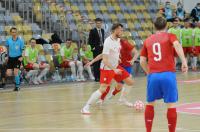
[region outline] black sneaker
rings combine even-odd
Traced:
[[[14,91],[19,91],[21,89],[19,87],[15,87]]]
[[[1,83],[3,84],[1,85],[3,89],[5,88],[6,84],[5,83]]]

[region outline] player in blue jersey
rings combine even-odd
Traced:
[[[19,70],[21,65],[22,59],[23,61],[22,55],[24,48],[24,42],[17,34],[17,28],[13,27],[10,29],[11,37],[9,37],[6,41],[6,45],[8,53],[8,57],[7,70],[7,75],[10,76],[12,75],[12,71],[14,71],[15,81],[15,87],[14,91],[19,91],[20,89],[20,74],[19,76],[20,71]]]

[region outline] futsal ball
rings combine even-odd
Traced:
[[[142,101],[138,100],[134,103],[134,108],[136,111],[140,111],[139,112],[144,110],[144,103]]]

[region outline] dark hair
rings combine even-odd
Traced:
[[[157,17],[154,23],[154,25],[156,29],[157,30],[161,30],[165,29],[165,28],[167,24],[167,22],[165,18],[163,17]]]
[[[10,32],[12,32],[12,30],[17,30],[17,28],[15,27],[11,27]]]
[[[104,21],[100,18],[97,18],[96,17],[95,22],[101,22]]]
[[[66,41],[72,41],[72,39],[68,38],[67,37]]]
[[[179,22],[180,21],[179,17],[175,17],[173,20],[173,22]]]
[[[120,23],[115,23],[114,25],[113,23],[111,30],[113,31],[119,27],[122,27],[123,29],[123,25]]]
[[[33,40],[37,41],[36,40],[35,38],[32,38],[28,41],[31,42]]]

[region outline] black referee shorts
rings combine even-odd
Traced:
[[[20,69],[21,63],[22,62],[18,60],[21,56],[17,57],[10,57],[8,58],[7,69],[14,69],[15,68]]]

